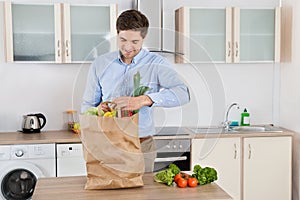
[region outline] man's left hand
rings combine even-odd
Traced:
[[[142,96],[132,97],[126,96],[118,97],[113,100],[113,103],[116,104],[115,110],[120,108],[126,110],[137,110],[144,106],[150,106],[154,103],[153,102],[149,96],[145,95],[140,95]]]

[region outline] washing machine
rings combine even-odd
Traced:
[[[45,177],[56,177],[56,167],[55,148],[55,144],[27,144],[25,145],[0,145],[0,180],[1,188],[0,199],[7,200],[24,200],[31,199],[38,178]]]

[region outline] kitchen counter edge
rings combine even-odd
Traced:
[[[80,143],[81,141],[79,135],[71,131],[65,130],[60,130],[54,131],[43,131],[40,133],[31,133],[31,134],[19,132],[0,132],[0,145],[17,144],[33,144],[56,143]],[[193,133],[189,128],[183,128],[187,134],[183,135],[156,135],[152,138],[157,139],[190,139],[205,138],[209,138],[240,137],[270,137],[289,136],[293,136],[294,132],[285,128],[281,128],[283,132],[269,132],[257,133],[253,132],[249,133],[211,133],[205,134],[201,133],[197,134]]]

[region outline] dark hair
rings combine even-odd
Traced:
[[[121,13],[117,20],[116,25],[117,33],[119,33],[121,31],[128,30],[141,31],[141,35],[144,39],[148,31],[149,23],[149,22],[146,16],[139,11],[132,9],[133,10],[128,10]]]

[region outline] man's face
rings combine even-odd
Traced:
[[[126,30],[124,31],[120,31],[118,35],[118,41],[119,49],[121,52],[123,56],[123,60],[124,62],[129,61],[131,62],[134,56],[136,56],[140,51],[142,47],[144,39],[142,38],[141,33],[140,31]]]

